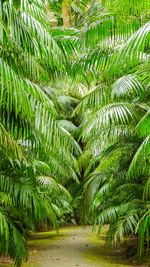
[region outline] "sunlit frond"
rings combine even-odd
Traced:
[[[135,76],[131,75],[126,75],[128,76],[124,76],[119,79],[113,84],[112,93],[113,96],[119,99],[121,97],[127,99],[133,99],[137,97],[141,97],[145,95],[147,92],[148,91],[144,83],[143,85]]]
[[[134,112],[134,107],[128,103],[111,103],[113,104],[109,104],[101,108],[93,114],[90,117],[90,119],[88,118],[89,121],[84,123],[82,127],[82,133],[81,135],[84,141],[85,140],[91,137],[100,129],[102,130],[103,128],[110,127],[117,125],[128,125],[132,120],[134,123],[135,119]]]

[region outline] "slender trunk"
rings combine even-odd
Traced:
[[[62,7],[63,24],[64,27],[71,27],[71,0],[63,0]]]

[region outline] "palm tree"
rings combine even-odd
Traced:
[[[80,66],[80,75],[89,77],[87,81],[90,87],[90,91],[81,101],[73,113],[82,116],[80,128],[79,137],[85,144],[85,149],[84,153],[87,159],[87,167],[84,177],[85,181],[83,187],[83,198],[85,210],[84,219],[89,220],[93,217],[92,222],[101,226],[107,223],[111,224],[107,235],[114,245],[119,242],[123,242],[125,235],[134,235],[138,234],[138,253],[140,257],[144,254],[144,240],[147,239],[147,248],[149,243],[149,229],[150,225],[149,202],[149,134],[148,130],[149,104],[149,56],[150,34],[150,25],[146,11],[144,21],[130,22],[137,11],[140,19],[143,9],[148,4],[147,1],[141,3],[137,2],[136,10],[132,4],[132,0],[125,10],[125,5],[120,3],[113,9],[111,5],[112,1],[108,1],[109,6],[112,13],[103,15],[100,22],[92,23],[83,29],[81,33],[82,46],[86,47],[85,53],[76,63],[75,69]],[[130,30],[124,28],[124,21],[120,21],[122,15],[129,19]],[[95,40],[95,47],[91,49],[91,47]],[[131,17],[128,17],[130,12]]]
[[[66,51],[62,50],[60,41],[57,43],[50,33],[49,26],[49,21],[45,12],[45,3],[42,1],[25,1],[3,1],[1,4],[0,22],[1,26],[1,41],[0,76],[1,82],[0,103],[0,155],[2,160],[0,167],[0,192],[1,196],[0,209],[0,222],[1,224],[0,235],[3,241],[0,250],[1,255],[8,255],[15,259],[16,266],[20,266],[22,260],[27,260],[27,251],[26,242],[28,230],[33,230],[38,223],[51,223],[56,228],[61,215],[65,216],[71,209],[70,203],[71,197],[61,184],[66,183],[69,179],[73,179],[78,182],[79,173],[77,165],[76,158],[80,153],[80,149],[71,134],[58,124],[57,103],[56,97],[48,87],[49,79],[53,79],[60,76],[66,72]]]

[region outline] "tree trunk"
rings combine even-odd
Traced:
[[[62,7],[63,24],[63,26],[67,28],[67,27],[71,27],[71,0],[63,0]]]

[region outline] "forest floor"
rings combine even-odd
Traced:
[[[23,265],[25,267],[73,267],[77,266],[82,267],[125,267],[138,266],[134,263],[127,259],[123,252],[120,248],[113,250],[105,245],[105,233],[107,230],[107,228],[103,229],[101,236],[97,236],[97,232],[93,233],[91,227],[69,227],[69,228],[60,229],[58,237],[56,232],[43,233],[39,233],[34,235],[33,240],[29,240],[30,254],[29,262]]]
[[[60,229],[58,236],[56,231],[52,231],[43,233],[37,233],[31,236],[31,240],[28,242],[29,248],[30,253],[28,262],[23,264],[23,267],[73,267],[77,266],[80,267],[130,267],[137,266],[135,262],[126,258],[125,254],[121,248],[112,249],[106,245],[105,239],[106,235],[107,227],[104,228],[100,236],[97,235],[97,231],[93,232],[91,227],[75,227],[71,227]],[[1,264],[0,262],[0,267],[12,266],[11,265]],[[140,266],[140,267],[145,267],[149,265]]]

